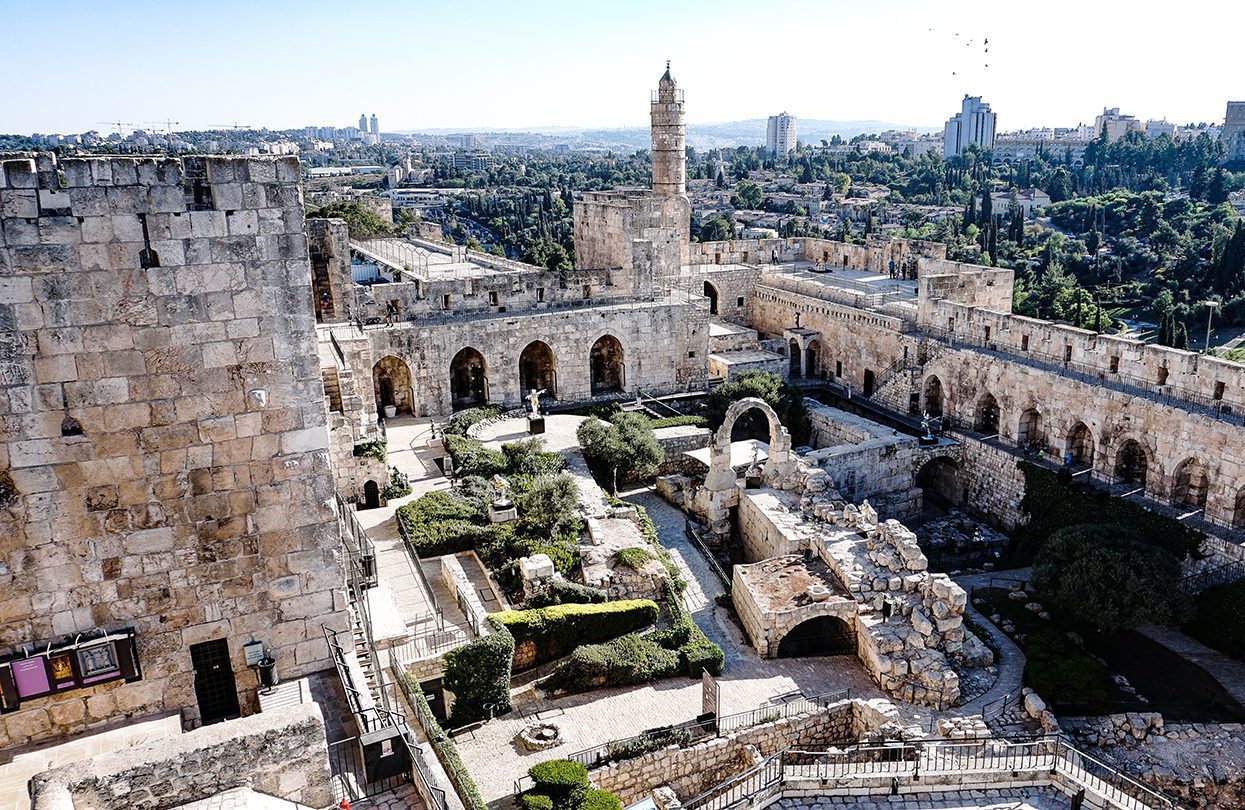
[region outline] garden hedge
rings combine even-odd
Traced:
[[[511,610],[491,614],[490,619],[507,628],[517,642],[531,640],[535,642],[538,663],[563,656],[580,646],[604,641],[656,623],[659,617],[659,607],[652,600],[619,600],[605,603],[568,603],[527,610]]]
[[[501,623],[492,622],[494,632],[446,653],[443,686],[455,696],[449,723],[457,727],[509,712],[511,708],[510,687],[515,640],[509,631]]]
[[[404,674],[407,683],[406,694],[411,698],[420,723],[424,729],[436,754],[466,810],[488,810],[488,806],[480,793],[453,740],[447,736],[432,712],[417,680],[408,672]]]

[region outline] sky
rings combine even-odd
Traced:
[[[648,98],[668,60],[686,97],[688,122],[709,123],[757,118],[783,111],[808,119],[884,121],[940,127],[967,94],[982,95],[998,115],[998,131],[1089,123],[1106,105],[1143,119],[1166,118],[1174,123],[1223,121],[1226,101],[1245,99],[1245,69],[1239,37],[1245,26],[1245,3],[1239,0],[982,2],[895,0],[625,0],[477,0],[470,2],[300,0],[109,2],[0,0],[5,33],[0,69],[7,82],[0,108],[0,133],[63,133],[134,128],[188,130],[238,124],[252,127],[355,126],[360,113],[378,114],[382,130],[647,126]]]

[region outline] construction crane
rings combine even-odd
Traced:
[[[246,124],[240,124],[236,122],[232,124],[218,124],[208,125],[210,129],[231,129],[235,130],[250,129],[252,125]]]
[[[115,131],[118,135],[123,134],[123,130],[126,128],[133,128],[134,122],[110,121],[108,122],[97,122],[97,123],[115,127]]]
[[[172,127],[180,124],[180,122],[172,121],[167,119],[163,121],[144,122],[150,125],[164,125],[166,135],[171,135]]]

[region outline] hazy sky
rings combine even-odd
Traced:
[[[999,130],[1088,122],[1107,105],[1147,120],[1222,121],[1227,99],[1245,99],[1241,33],[1245,28],[1245,3],[1240,0],[978,2],[895,0],[628,0],[624,2],[535,0],[298,2],[213,0],[197,3],[0,0],[4,37],[0,67],[7,84],[0,106],[0,133],[111,131],[105,120],[144,126],[170,118],[183,130],[235,123],[282,129],[310,124],[354,126],[361,112],[378,114],[383,129],[646,125],[649,95],[669,58],[687,98],[688,121],[706,123],[759,117],[785,110],[804,118],[890,121],[936,127],[957,110],[963,94],[983,95],[999,115]]]

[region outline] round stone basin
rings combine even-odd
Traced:
[[[825,584],[813,584],[806,587],[806,592],[810,599],[815,602],[822,602],[827,600],[831,595],[831,591]]]
[[[529,751],[545,750],[557,746],[563,742],[558,725],[543,723],[526,727],[518,736],[519,742]]]

